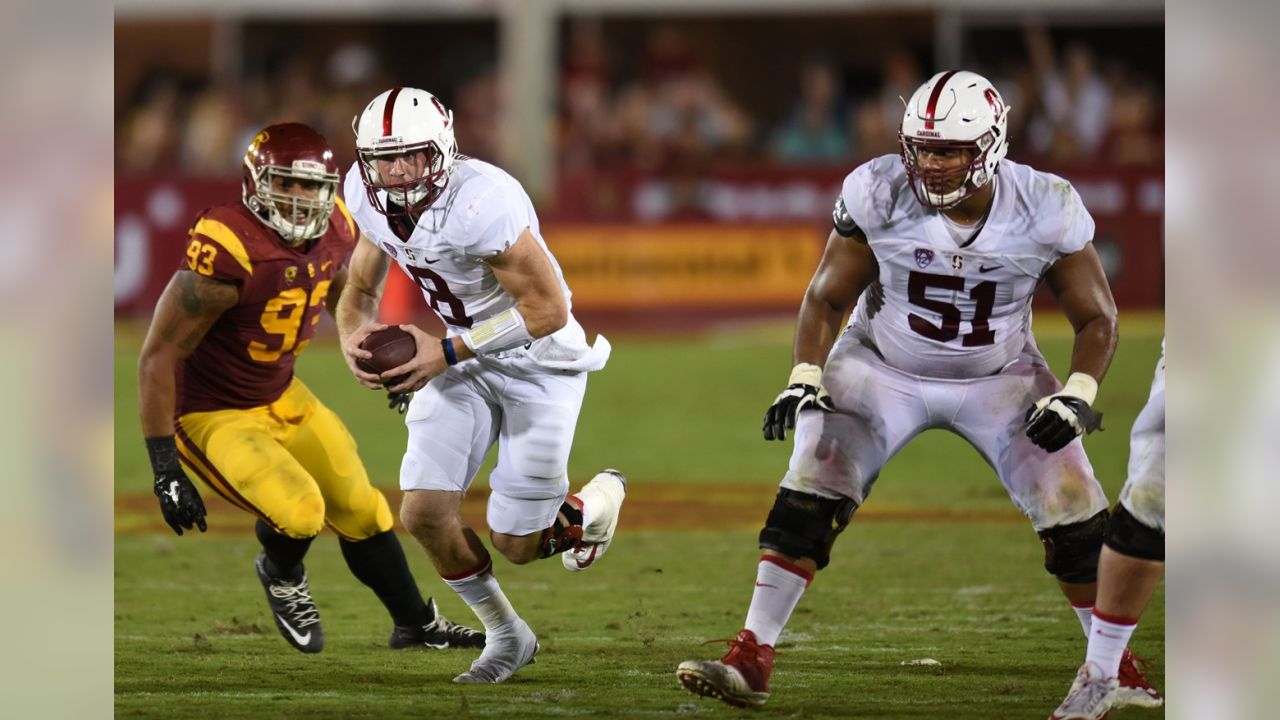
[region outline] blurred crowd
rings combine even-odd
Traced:
[[[905,47],[882,54],[877,83],[848,82],[849,70],[832,57],[817,53],[798,59],[793,81],[781,86],[772,112],[747,109],[676,26],[657,26],[648,33],[638,57],[619,58],[598,20],[569,23],[561,55],[556,132],[562,174],[621,169],[660,172],[694,172],[725,164],[836,166],[897,150],[897,130],[905,99],[932,71]],[[413,82],[390,72],[373,47],[354,42],[332,51],[322,63],[291,57],[233,83],[154,70],[143,78],[117,116],[117,171],[125,174],[170,173],[215,176],[238,173],[244,148],[260,126],[289,118],[310,123],[332,140],[342,167],[353,161],[351,118],[373,96],[397,82]],[[1116,58],[1102,59],[1081,41],[1056,46],[1046,29],[1032,25],[1022,33],[1024,44],[996,63],[971,62],[970,67],[991,77],[1010,108],[1011,158],[1072,164],[1102,160],[1113,165],[1149,165],[1161,162],[1163,150],[1163,91],[1156,79],[1144,76]],[[502,161],[497,120],[501,113],[500,79],[489,63],[439,94],[454,109],[460,151],[477,158]]]

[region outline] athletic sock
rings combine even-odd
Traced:
[[[486,556],[483,562],[477,567],[454,576],[442,576],[444,580],[469,606],[484,626],[486,634],[491,636],[500,632],[516,620],[518,616],[503,592],[492,572],[491,559]]]
[[[1071,606],[1078,618],[1084,633],[1087,639],[1091,636],[1091,622],[1093,609],[1094,605],[1092,603],[1086,604],[1078,604],[1072,600]]]
[[[387,609],[397,627],[420,627],[431,621],[424,601],[409,568],[402,547],[393,531],[388,530],[361,541],[339,540],[342,553],[353,575],[372,590]]]
[[[1096,663],[1106,678],[1117,677],[1123,653],[1136,627],[1137,618],[1122,618],[1101,613],[1095,608],[1093,612],[1092,629],[1089,638],[1086,661]]]
[[[259,518],[255,525],[255,533],[264,550],[266,556],[265,569],[271,577],[298,581],[304,574],[302,562],[313,538],[293,538],[278,532]]]
[[[783,629],[801,597],[812,580],[813,575],[797,565],[771,555],[763,555],[759,562],[755,587],[744,628],[754,633],[759,644],[771,646],[775,645]]]

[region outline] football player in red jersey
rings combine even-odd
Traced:
[[[322,307],[332,304],[345,280],[347,261],[360,234],[337,193],[338,175],[330,145],[319,133],[300,123],[267,126],[254,138],[245,155],[242,202],[217,205],[202,212],[193,226],[183,261],[158,302],[139,362],[141,423],[155,477],[154,490],[166,522],[181,536],[184,529],[206,529],[205,508],[183,465],[230,502],[257,516],[256,534],[264,549],[254,565],[283,638],[302,652],[320,652],[324,637],[302,562],[310,543],[326,524],[335,531],[351,572],[374,591],[394,619],[390,647],[483,647],[484,635],[444,619],[430,599],[424,602],[406,562],[385,496],[371,484],[352,438],[342,423],[294,374],[294,362],[313,335]]]

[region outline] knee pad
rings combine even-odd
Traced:
[[[828,565],[832,546],[837,536],[847,527],[858,504],[849,498],[833,499],[783,488],[778,492],[759,538],[759,548],[774,550],[792,557],[812,559],[820,570]]]
[[[300,539],[312,538],[322,530],[325,522],[325,504],[322,497],[318,493],[305,495],[294,502],[289,508],[273,519],[283,533],[293,538]]]
[[[1071,583],[1090,583],[1096,581],[1099,555],[1106,532],[1108,512],[1104,510],[1084,521],[1052,527],[1038,533],[1045,550],[1045,569],[1061,581]]]
[[[1164,562],[1165,533],[1160,530],[1147,526],[1134,517],[1122,504],[1118,504],[1110,518],[1104,543],[1115,552],[1144,560]]]

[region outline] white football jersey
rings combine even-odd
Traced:
[[[885,155],[859,166],[846,178],[836,208],[837,229],[851,220],[866,236],[879,265],[878,278],[860,297],[850,322],[864,328],[887,363],[907,373],[936,378],[971,378],[991,375],[1016,359],[1030,338],[1031,300],[1046,271],[1060,258],[1083,249],[1093,239],[1094,223],[1076,191],[1065,179],[1004,159],[998,166],[993,204],[985,222],[973,228],[958,227],[936,211],[921,206],[911,190],[899,155]]]
[[[458,156],[446,187],[434,204],[422,214],[406,241],[393,231],[388,219],[369,204],[358,166],[352,165],[345,178],[344,193],[348,208],[364,235],[397,262],[422,291],[427,303],[448,327],[451,334],[460,334],[479,322],[515,306],[517,300],[503,289],[486,261],[511,247],[527,227],[549,259],[567,303],[572,297],[557,261],[543,241],[534,207],[519,182],[498,167],[479,160]],[[524,357],[541,366],[563,370],[586,371],[603,368],[611,347],[602,335],[593,347],[586,344],[585,332],[570,312],[567,324],[557,332],[533,342],[529,347],[501,353],[499,357]]]

